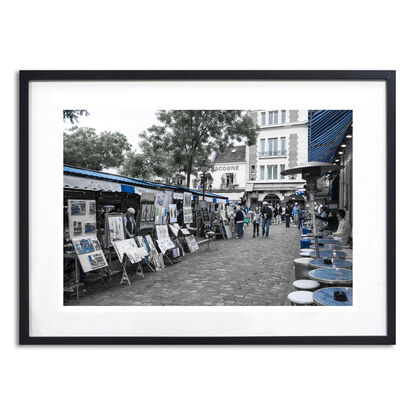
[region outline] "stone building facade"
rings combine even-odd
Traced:
[[[214,164],[212,192],[226,195],[230,201],[245,202],[249,206],[253,206],[264,201],[274,204],[285,200],[303,186],[304,182],[299,175],[291,176],[282,176],[281,172],[294,166],[308,161],[308,110],[257,110],[249,112],[259,127],[259,131],[256,144],[252,146],[237,146],[215,156]]]

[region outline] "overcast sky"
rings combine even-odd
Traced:
[[[152,110],[148,111],[144,110],[96,110],[98,111],[89,110],[90,116],[79,116],[79,122],[74,124],[80,127],[86,127],[95,128],[98,134],[104,131],[119,132],[125,135],[135,151],[138,149],[138,133],[144,131],[152,125],[157,123],[156,112]],[[69,121],[65,121],[65,129],[71,128],[73,126]]]

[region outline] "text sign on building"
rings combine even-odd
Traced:
[[[236,166],[216,166],[214,169],[214,171],[238,171],[240,166],[238,165]]]

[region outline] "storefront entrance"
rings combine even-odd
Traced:
[[[269,194],[265,196],[263,200],[264,202],[268,202],[270,205],[274,206],[278,203],[280,203],[280,198],[275,194]]]

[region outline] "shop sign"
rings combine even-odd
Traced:
[[[239,165],[235,166],[230,166],[231,165],[227,166],[218,166],[214,167],[214,171],[239,171]]]

